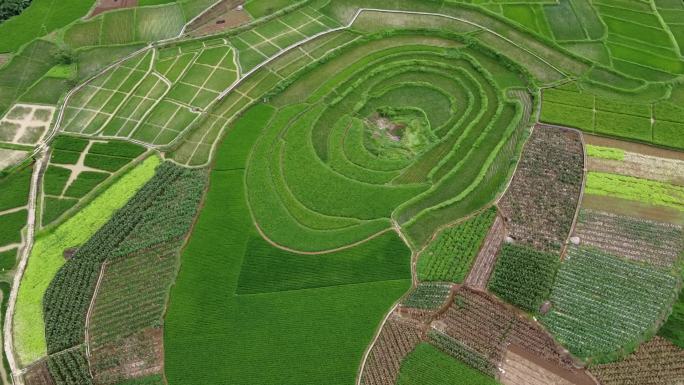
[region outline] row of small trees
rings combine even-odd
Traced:
[[[86,243],[74,255],[59,271],[45,293],[43,304],[48,352],[55,353],[84,342],[86,315],[102,265],[106,260],[141,251],[152,246],[183,237],[195,217],[199,201],[206,182],[206,172],[201,170],[189,170],[165,162],[158,169],[155,176]]]

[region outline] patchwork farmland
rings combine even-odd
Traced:
[[[684,4],[679,1],[566,0],[474,1],[440,0],[209,0],[67,1],[59,9],[47,0],[31,0],[0,17],[0,71],[0,306],[3,348],[0,385],[62,385],[327,384],[363,385],[426,384],[580,385],[677,384],[684,382],[684,259]]]

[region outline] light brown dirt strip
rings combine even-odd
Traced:
[[[644,144],[619,140],[615,139],[598,136],[590,134],[584,133],[586,144],[598,146],[618,148],[627,151],[652,156],[671,159],[684,160],[684,152],[665,149]]]
[[[660,206],[653,206],[645,203],[613,197],[585,194],[581,205],[585,208],[598,210],[616,214],[642,218],[660,222],[672,223],[673,224],[684,225],[684,212],[671,208]]]
[[[542,359],[531,353],[515,345],[511,345],[506,352],[503,361],[499,381],[504,385],[597,385],[596,381],[590,377],[582,370],[572,371],[567,370]]]
[[[593,171],[604,172],[641,178],[676,184],[680,185],[684,185],[684,161],[665,158],[661,158],[629,152],[626,152],[624,160],[616,160],[590,157],[588,160],[588,170]]]
[[[504,240],[506,232],[504,220],[498,214],[487,235],[472,267],[464,283],[466,285],[478,289],[485,290],[494,267],[497,254]]]

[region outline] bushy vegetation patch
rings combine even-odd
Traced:
[[[51,376],[57,385],[92,385],[93,383],[89,370],[89,366],[87,358],[85,354],[85,346],[79,346],[68,350],[64,351],[48,356],[47,361]]]
[[[437,283],[428,282],[424,283],[420,283],[402,302],[402,306],[420,309],[433,310],[438,308],[445,303],[451,290],[451,284],[445,283]]]
[[[558,255],[538,251],[528,247],[509,244],[505,244],[500,251],[492,277],[488,288],[500,297],[526,311],[534,313],[538,311],[543,301],[549,297],[556,273],[560,263]]]
[[[439,233],[436,237],[419,256],[418,267],[418,276],[421,281],[449,281],[457,283],[462,283],[471,268],[474,258],[478,252],[496,216],[496,208],[490,208],[482,213],[456,225],[448,228]]]

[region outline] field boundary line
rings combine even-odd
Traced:
[[[260,236],[271,245],[282,250],[303,255],[323,255],[345,250],[357,246],[380,236],[390,231],[395,230],[391,227],[387,228],[358,241],[342,246],[336,248],[318,251],[303,251],[294,249],[277,243],[269,238],[262,230],[254,218],[252,222]],[[251,208],[250,213],[251,215]]]
[[[90,365],[91,351],[89,342],[89,338],[90,334],[89,332],[90,322],[95,303],[98,295],[101,284],[107,265],[107,260],[102,264],[93,294],[86,315],[86,319],[84,331],[84,344],[86,348],[86,357],[89,363],[89,370],[91,370],[92,365]],[[92,371],[90,372],[91,376],[93,376]]]

